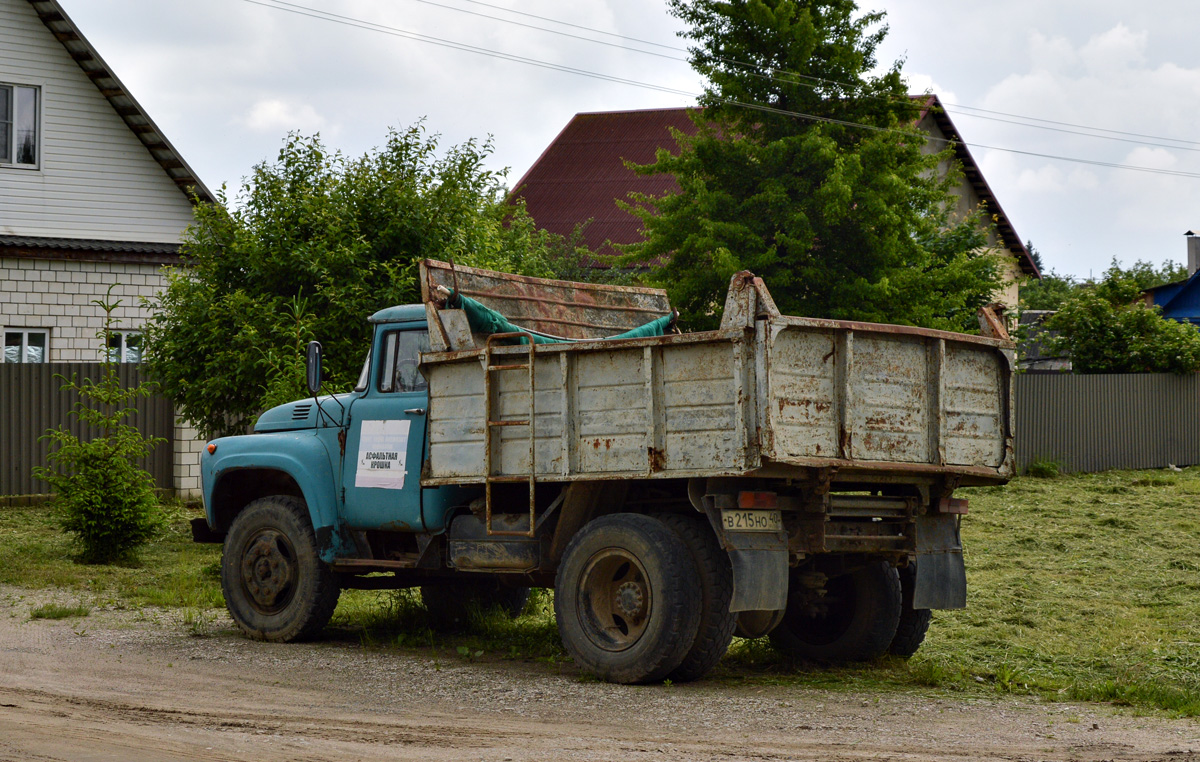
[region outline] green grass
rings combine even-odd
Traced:
[[[968,607],[962,611],[935,611],[927,641],[909,662],[888,658],[877,664],[833,669],[791,664],[760,642],[736,642],[717,677],[732,682],[782,682],[820,687],[923,686],[973,694],[982,692],[1026,694],[1053,700],[1102,701],[1185,716],[1200,715],[1200,467],[1178,473],[1146,471],[1019,479],[1004,487],[967,489],[955,494],[970,498],[970,513],[961,524],[968,576]]]
[[[59,620],[63,619],[87,616],[91,611],[90,607],[82,604],[73,606],[56,604],[46,604],[31,610],[30,615],[31,619],[46,619]]]
[[[141,551],[137,561],[126,564],[85,564],[77,562],[71,537],[59,530],[59,522],[54,512],[45,506],[0,508],[0,583],[30,588],[56,588],[89,594],[99,603],[134,606],[151,605],[170,607],[222,608],[224,603],[219,584],[220,546],[192,544],[188,519],[201,514],[197,511],[173,503],[166,505],[170,520],[164,535]]]
[[[737,641],[710,680],[729,688],[773,684],[829,689],[938,691],[967,695],[1024,694],[1054,700],[1101,701],[1178,715],[1200,716],[1200,467],[1178,472],[1145,471],[1019,479],[1005,487],[960,490],[970,501],[970,513],[962,523],[968,578],[968,609],[936,613],[926,643],[912,660],[887,659],[875,664],[832,668],[791,662],[760,641]],[[72,561],[70,541],[57,530],[52,514],[44,508],[0,508],[0,582],[29,588],[57,587],[132,606],[151,604],[184,609],[184,624],[196,637],[211,634],[221,601],[218,576],[219,546],[191,544],[185,520],[191,516],[179,509],[168,535],[143,552],[138,566],[86,566]],[[567,659],[556,634],[550,593],[537,590],[521,618],[482,613],[470,635],[444,635],[431,632],[416,590],[393,592],[348,591],[343,594],[327,637],[379,649],[418,649],[439,663],[514,659],[559,664]]]

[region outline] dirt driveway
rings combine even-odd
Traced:
[[[254,643],[225,632],[204,638],[192,637],[180,621],[165,613],[93,611],[89,617],[55,622],[29,619],[29,611],[49,595],[0,587],[0,760],[354,760],[371,759],[470,760],[964,760],[1200,760],[1200,722],[1119,715],[1104,707],[1003,700],[974,701],[896,693],[870,695],[781,687],[741,689],[700,685],[629,687],[583,682],[573,670],[503,661],[476,664],[423,652],[369,651],[348,643],[274,645]]]

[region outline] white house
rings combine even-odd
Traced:
[[[191,222],[194,201],[212,202],[211,194],[55,0],[0,0],[0,332],[4,333],[4,363],[86,362],[99,360],[102,310],[92,302],[114,284],[113,295],[123,302],[116,313],[120,329],[110,350],[127,363],[140,360],[139,329],[148,317],[139,297],[152,295],[165,284],[162,266],[177,264],[180,234]],[[198,447],[194,433],[177,424],[175,435],[175,489],[193,495],[198,489]]]

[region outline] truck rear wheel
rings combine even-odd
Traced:
[[[701,607],[700,586],[695,579],[693,562],[685,543],[661,522],[645,515],[621,513],[603,516],[586,524],[569,543],[557,572],[554,605],[559,632],[565,647],[579,666],[605,680],[620,683],[643,683],[661,680],[678,667],[695,642]]]
[[[896,569],[883,561],[874,561],[853,572],[828,579],[822,594],[798,582],[798,573],[793,572],[789,587],[788,605],[783,620],[770,634],[772,645],[783,652],[808,659],[823,661],[868,661],[884,655],[896,634],[901,611],[901,595],[900,582]]]
[[[914,655],[924,640],[932,618],[932,612],[928,609],[913,609],[913,600],[916,572],[915,562],[910,562],[908,566],[899,570],[902,595],[902,607],[897,631],[888,649],[888,653],[906,659]]]
[[[340,592],[335,575],[319,557],[308,511],[303,500],[289,496],[270,496],[253,501],[242,510],[233,521],[224,543],[221,566],[222,591],[233,620],[246,635],[256,639],[281,642],[307,639],[319,632],[332,617]]]
[[[477,580],[449,580],[438,584],[424,585],[420,589],[423,602],[428,612],[430,628],[438,631],[451,632],[467,629],[470,625],[472,614],[498,609],[513,619],[521,614],[529,597],[529,588],[506,585],[497,580],[481,579]]]
[[[728,555],[720,546],[708,521],[703,517],[666,513],[655,516],[682,540],[694,562],[696,578],[700,583],[701,603],[699,623],[694,641],[680,665],[667,676],[674,682],[689,682],[701,678],[715,666],[728,650],[738,616],[729,610],[733,587],[732,568]]]

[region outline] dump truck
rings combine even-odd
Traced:
[[[201,455],[205,516],[193,525],[196,540],[223,542],[221,585],[233,621],[252,638],[284,642],[312,637],[328,623],[342,589],[419,588],[433,627],[461,626],[478,606],[519,614],[531,587],[553,588],[554,613],[564,646],[582,670],[621,684],[698,679],[720,660],[734,636],[769,637],[776,648],[806,659],[834,662],[912,655],[924,638],[933,610],[965,607],[966,581],[959,527],[968,505],[953,494],[961,486],[1002,484],[1012,476],[1014,347],[994,313],[981,310],[982,335],[782,315],[762,280],[745,271],[731,279],[719,330],[679,333],[664,290],[577,283],[510,275],[429,260],[420,264],[422,304],[387,307],[369,317],[373,337],[354,391],[322,395],[321,345],[310,343],[307,360],[309,397],[262,413],[252,434],[215,439]]]

